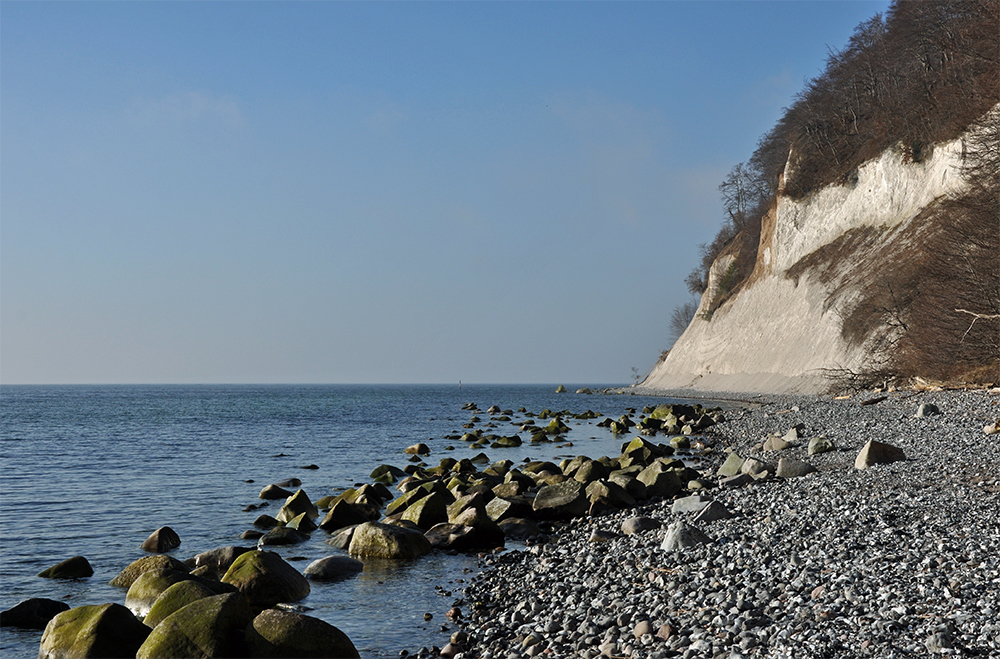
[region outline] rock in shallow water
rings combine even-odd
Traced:
[[[94,571],[88,560],[82,556],[74,556],[40,572],[37,576],[44,578],[61,579],[87,578],[94,575]]]
[[[32,598],[21,602],[10,609],[0,612],[0,626],[7,626],[43,630],[51,619],[56,615],[71,608],[64,602],[41,598]]]

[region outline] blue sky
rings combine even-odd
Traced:
[[[732,166],[745,159],[807,80],[821,71],[829,49],[843,46],[856,24],[887,7],[887,2],[594,2],[399,3],[7,2],[0,4],[0,381],[7,383],[470,382],[623,383],[651,366],[668,343],[670,312],[689,298],[682,281],[722,221],[717,185]]]

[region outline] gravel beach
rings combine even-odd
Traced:
[[[706,442],[711,449],[699,465],[709,489],[680,493],[682,501],[662,500],[606,516],[580,518],[554,528],[551,535],[521,548],[483,557],[483,569],[454,604],[463,612],[452,644],[443,632],[441,650],[424,648],[412,654],[489,659],[515,657],[835,657],[1000,656],[1000,434],[987,434],[984,427],[1000,419],[1000,391],[863,392],[841,401],[828,396],[711,395],[747,401],[709,431]],[[731,450],[771,466],[809,464],[817,471],[798,477],[767,475],[741,485],[716,475]],[[903,449],[905,460],[859,469],[854,466],[860,450],[871,439]],[[761,446],[770,434],[784,437],[792,446],[776,452]],[[810,440],[824,435],[834,449],[809,455]],[[718,513],[693,521],[710,498]],[[655,520],[644,524],[623,523],[638,516]],[[663,548],[665,536],[673,538],[671,548]]]

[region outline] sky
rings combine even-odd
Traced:
[[[0,382],[5,384],[116,383],[624,383],[650,368],[670,342],[669,314],[690,299],[683,282],[723,220],[717,186],[733,165],[746,160],[807,80],[820,73],[831,50],[844,46],[855,26],[889,5],[869,1],[455,2],[6,2],[0,3]]]

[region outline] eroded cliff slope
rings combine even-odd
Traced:
[[[707,287],[694,320],[642,384],[660,388],[692,388],[709,391],[753,391],[817,393],[830,389],[832,374],[859,371],[885,355],[899,330],[891,313],[858,313],[862,300],[881,285],[891,298],[891,279],[887,273],[902,266],[933,227],[928,211],[948,197],[960,194],[966,184],[962,174],[966,137],[935,145],[918,163],[905,149],[893,148],[861,166],[847,183],[826,186],[798,201],[779,191],[761,223],[761,236],[753,272],[721,305],[713,309],[722,281],[736,255],[724,251],[712,265]]]

